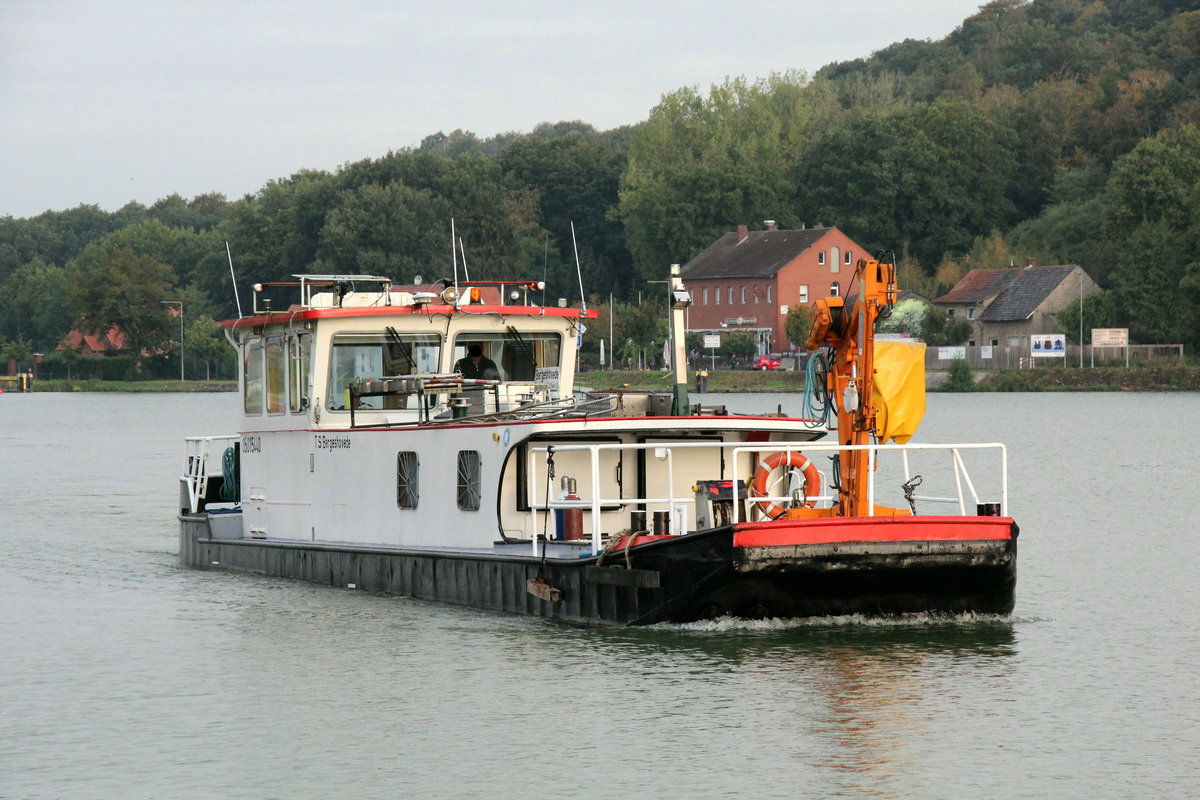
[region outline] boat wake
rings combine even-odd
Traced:
[[[888,629],[903,629],[948,626],[963,626],[1000,624],[1009,625],[1021,621],[1009,615],[966,612],[954,614],[923,613],[883,616],[858,614],[820,617],[752,619],[728,617],[677,624],[659,624],[655,628],[704,633],[780,631],[810,629],[842,629],[857,628]]]

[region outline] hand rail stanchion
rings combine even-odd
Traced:
[[[537,451],[530,447],[529,456],[530,479],[529,490],[531,494],[529,503],[532,517],[532,528],[531,532],[532,554],[536,558],[538,554],[537,539],[537,511],[536,496],[537,478],[536,459],[532,455]],[[549,513],[548,502],[548,498],[546,498],[547,506],[546,513]]]
[[[592,481],[592,552],[595,556],[600,552],[601,546],[600,490],[598,457],[599,451],[597,445],[589,445],[590,461]]]
[[[960,515],[965,516],[966,514],[965,502],[963,492],[961,476],[959,470],[959,461],[957,457],[957,448],[951,448],[950,450],[955,481],[960,511]]]

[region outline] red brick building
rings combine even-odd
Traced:
[[[778,230],[774,222],[767,220],[762,231],[749,231],[748,225],[739,225],[736,231],[727,233],[681,268],[684,285],[692,292],[693,303],[688,310],[687,327],[688,332],[716,333],[743,330],[755,335],[760,353],[792,350],[785,332],[784,322],[789,309],[796,305],[807,307],[817,300],[830,295],[842,295],[847,289],[858,258],[869,255],[864,248],[835,227],[803,228],[799,230]]]

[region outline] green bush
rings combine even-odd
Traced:
[[[950,363],[946,380],[939,387],[940,391],[953,392],[969,392],[975,390],[975,383],[972,370],[965,359],[955,359]]]

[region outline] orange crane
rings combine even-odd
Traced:
[[[810,351],[826,346],[832,349],[826,380],[827,401],[835,404],[837,412],[836,434],[841,445],[869,445],[876,429],[876,411],[873,398],[874,366],[874,327],[881,314],[886,314],[897,300],[896,264],[873,259],[859,259],[854,278],[858,284],[858,294],[849,298],[829,297],[814,303],[812,321],[806,345]],[[838,490],[839,499],[831,510],[833,516],[849,517],[870,515],[867,486],[869,458],[867,450],[846,450],[837,455],[840,475]],[[909,512],[876,507],[875,515]]]

